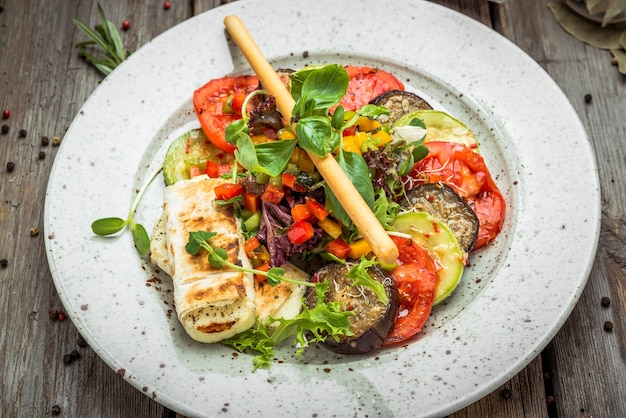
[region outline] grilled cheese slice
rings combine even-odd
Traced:
[[[305,286],[282,282],[274,286],[254,280],[253,275],[228,268],[219,269],[209,264],[205,250],[194,256],[188,253],[185,247],[189,238],[189,231],[208,231],[218,233],[210,242],[214,248],[225,248],[230,262],[249,268],[250,262],[245,254],[239,221],[234,215],[231,207],[215,205],[214,187],[227,181],[200,175],[190,180],[180,181],[165,188],[163,214],[154,227],[151,238],[151,262],[172,277],[174,288],[174,302],[179,320],[192,339],[203,342],[216,342],[244,331],[253,326],[257,318],[264,323],[270,318],[292,318],[301,312]],[[309,280],[309,275],[287,263],[284,267],[286,276],[302,280]]]

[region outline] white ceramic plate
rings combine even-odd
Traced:
[[[100,85],[81,110],[68,131],[56,159],[48,187],[45,216],[49,263],[59,295],[73,322],[97,354],[132,385],[168,407],[188,416],[214,416],[226,411],[234,416],[441,416],[459,409],[486,395],[515,374],[540,353],[569,315],[585,284],[595,252],[599,228],[599,189],[594,157],[582,125],[563,93],[535,62],[496,32],[462,15],[430,3],[413,0],[382,2],[376,0],[303,2],[290,0],[243,1],[223,6],[189,20],[158,37],[136,53]],[[110,216],[125,217],[135,193],[152,170],[160,164],[171,133],[194,119],[191,104],[192,91],[214,77],[251,71],[238,50],[227,39],[221,21],[228,14],[240,15],[268,59],[277,67],[297,68],[312,63],[368,64],[391,71],[434,104],[464,121],[478,134],[484,156],[508,203],[508,213],[502,234],[489,247],[473,255],[460,287],[446,303],[436,308],[421,337],[406,346],[386,349],[370,356],[349,357],[335,355],[318,346],[297,359],[288,345],[278,351],[279,361],[269,370],[252,371],[252,355],[236,355],[227,347],[194,343],[180,327],[173,309],[170,280],[135,253],[129,233],[110,239],[94,237],[89,226],[94,219]],[[163,184],[161,176],[150,186],[135,219],[150,229],[159,216]]]

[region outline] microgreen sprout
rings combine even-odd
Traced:
[[[370,276],[367,270],[373,266],[380,265],[376,257],[366,258],[365,256],[361,256],[358,263],[347,262],[345,259],[341,259],[329,253],[324,256],[344,265],[349,269],[346,275],[347,278],[351,278],[355,286],[364,286],[369,288],[377,297],[378,301],[385,305],[389,302],[387,293],[383,284]]]
[[[140,201],[148,186],[161,171],[163,167],[160,167],[149,176],[140,189],[132,202],[127,218],[123,219],[118,217],[108,217],[98,219],[91,224],[91,229],[96,235],[103,236],[109,236],[118,233],[128,226],[132,234],[135,246],[137,250],[141,255],[147,255],[150,251],[150,239],[148,233],[141,224],[134,222],[134,215]]]
[[[269,318],[266,324],[258,322],[255,326],[231,338],[222,341],[222,344],[230,346],[241,352],[252,350],[260,354],[253,359],[255,368],[268,368],[274,356],[274,347],[290,337],[294,337],[294,344],[297,348],[296,355],[301,355],[310,344],[316,342],[322,342],[331,337],[337,340],[339,336],[344,335],[348,336],[353,335],[350,329],[350,316],[354,315],[354,311],[341,311],[339,302],[325,302],[324,294],[328,291],[329,281],[314,283],[317,299],[315,306],[310,309],[306,304],[304,299],[302,299],[303,308],[300,314],[291,319],[279,318]]]
[[[201,248],[208,252],[208,260],[211,265],[217,268],[228,267],[235,270],[265,276],[269,284],[273,286],[282,281],[305,286],[315,286],[311,282],[294,279],[284,275],[285,271],[283,268],[277,267],[270,268],[268,271],[264,271],[240,266],[228,261],[228,254],[224,248],[214,248],[209,242],[216,234],[215,232],[199,231],[189,232],[189,240],[186,246],[186,250],[192,255],[197,255]]]

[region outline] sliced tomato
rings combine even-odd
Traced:
[[[350,78],[346,95],[340,103],[346,110],[355,110],[359,109],[381,94],[391,90],[404,90],[404,84],[392,74],[382,70],[364,66],[346,66],[345,68]]]
[[[486,165],[482,156],[462,144],[447,142],[430,142],[425,144],[429,151],[428,155],[414,166],[409,176],[419,182],[431,183],[442,182],[453,188],[474,210],[479,220],[479,231],[474,250],[484,247],[489,242],[495,238],[502,228],[506,210],[506,204]]]
[[[420,246],[411,239],[396,237],[391,237],[399,250],[398,266],[391,273],[397,285],[400,297],[400,307],[393,331],[387,338],[383,345],[397,344],[410,338],[419,332],[430,315],[434,298],[434,293],[436,282],[436,267],[427,250]]]
[[[193,95],[193,101],[194,109],[204,132],[214,145],[227,152],[232,153],[236,147],[225,140],[225,129],[231,123],[241,118],[241,109],[233,105],[242,100],[238,100],[233,103],[235,98],[244,97],[258,87],[259,81],[256,76],[240,76],[236,77],[224,77],[212,80],[195,91]]]

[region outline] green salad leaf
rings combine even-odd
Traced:
[[[341,335],[352,335],[349,329],[350,325],[349,317],[355,313],[351,311],[341,311],[339,303],[335,302],[324,302],[324,295],[328,290],[329,282],[319,282],[314,284],[318,302],[313,308],[308,308],[303,298],[302,302],[303,308],[300,314],[291,319],[277,318],[270,318],[265,325],[257,322],[255,326],[231,338],[221,341],[221,343],[232,347],[240,352],[254,351],[258,353],[254,360],[254,368],[269,368],[274,355],[274,348],[287,339],[294,338],[293,343],[297,348],[296,355],[301,355],[308,346],[312,343],[325,341],[329,336],[336,339]]]

